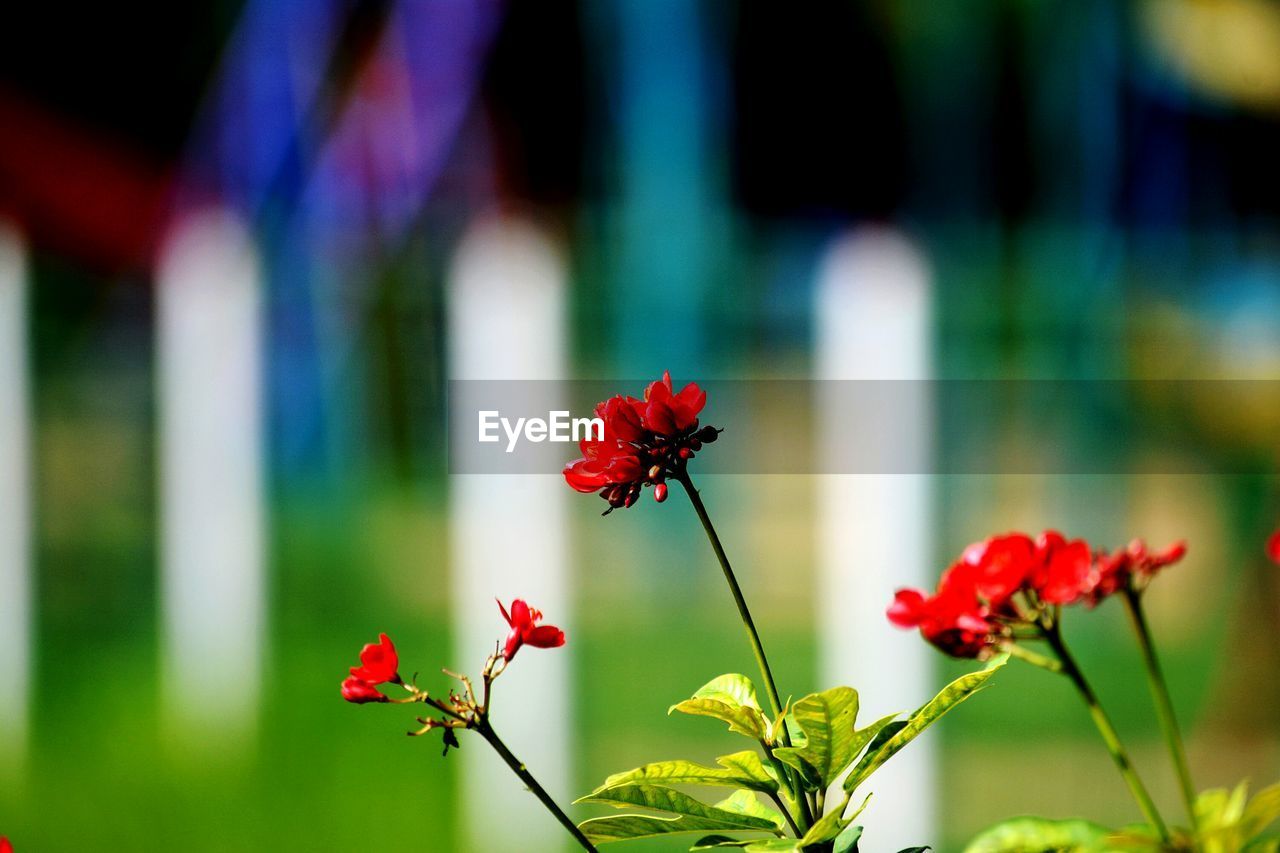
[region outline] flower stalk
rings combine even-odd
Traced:
[[[746,601],[726,553],[698,491],[685,468],[681,467],[673,476],[684,488],[687,493],[720,565],[736,605],[763,680],[772,712],[776,716],[782,713],[782,702],[763,645]],[[814,822],[817,807],[799,783],[796,773],[788,767],[786,778],[800,813],[801,823],[806,829]],[[791,746],[791,739],[785,722],[781,727],[781,737],[784,746]]]
[[[1057,623],[1043,625],[1044,636],[1053,650],[1061,666],[1060,672],[1071,680],[1088,708],[1090,715],[1119,771],[1124,779],[1146,820],[1157,833],[1162,842],[1169,843],[1170,837],[1169,832],[1150,795],[1138,774],[1109,717],[1106,713],[1091,686],[1066,646]]]
[[[596,848],[577,826],[564,812],[528,770],[525,764],[518,759],[502,741],[489,723],[487,713],[478,720],[473,729],[484,738],[515,774],[572,836],[577,843],[585,850],[595,852]]]
[[[1131,582],[1124,591],[1123,600],[1138,642],[1148,682],[1157,714],[1157,718],[1177,775],[1183,802],[1192,826],[1196,826],[1196,790],[1192,780],[1186,754],[1184,741],[1179,727],[1165,677],[1156,653],[1153,640],[1141,601],[1141,593]]]

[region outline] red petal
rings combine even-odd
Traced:
[[[512,629],[508,635],[504,645],[504,657],[508,662],[513,658],[522,644],[521,630],[513,625]]]
[[[499,607],[502,616],[509,626],[512,624],[512,620],[507,610],[500,599],[494,598]]]
[[[1280,564],[1280,530],[1278,530],[1267,540],[1266,550],[1269,557],[1275,563]]]
[[[550,625],[542,625],[534,628],[525,636],[525,642],[529,645],[540,648],[550,648],[563,646],[565,642],[565,634],[561,629]]]
[[[529,607],[526,601],[522,599],[514,599],[510,609],[511,617],[510,623],[513,628],[519,628],[524,629],[531,625],[532,621]]]
[[[915,589],[900,589],[895,593],[895,597],[893,602],[886,611],[887,618],[895,625],[905,628],[914,628],[919,625],[923,616],[926,601],[926,597],[922,591]]]

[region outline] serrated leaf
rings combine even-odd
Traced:
[[[851,793],[879,767],[940,718],[981,689],[987,682],[1008,660],[1008,655],[1001,655],[982,670],[962,676],[949,684],[932,699],[914,713],[900,726],[894,723],[887,724],[873,741],[853,772],[844,781],[844,790]],[[894,733],[885,739],[880,737],[891,729],[895,729]],[[874,741],[882,741],[878,746]]]
[[[857,757],[869,744],[875,744],[867,750],[873,751],[892,735],[885,735],[882,740],[877,740],[888,727],[894,724],[898,713],[893,713],[885,716],[865,727],[854,731],[851,749],[853,757]],[[905,725],[904,720],[900,725]]]
[[[799,746],[774,748],[773,752],[776,758],[793,767],[817,788],[825,789],[851,764],[856,754],[852,749],[859,701],[857,691],[848,687],[837,687],[822,692],[806,696],[795,703],[792,713],[804,736],[804,742]]]
[[[1083,820],[1054,820],[1032,817],[1020,817],[1004,821],[986,829],[971,841],[963,853],[1026,853],[1030,851],[1061,851],[1065,853],[1080,853],[1099,849],[1110,833],[1105,827]]]
[[[655,762],[609,776],[597,791],[624,785],[648,783],[662,785],[687,784],[742,788],[774,794],[779,788],[778,782],[763,765],[757,753],[747,750],[740,752],[717,758],[720,768],[706,767],[686,760],[676,760]]]

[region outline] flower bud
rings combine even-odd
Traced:
[[[623,501],[623,506],[626,508],[630,508],[637,501],[639,494],[639,489],[634,487],[628,491]]]
[[[678,453],[679,457],[683,460],[688,460],[694,458],[694,451],[687,447],[681,447]]]
[[[721,430],[709,425],[699,430],[694,437],[704,443],[713,443],[718,439],[718,435]]]
[[[655,480],[660,476],[662,470],[661,466],[654,464],[648,471],[648,479]]]
[[[654,488],[654,500],[660,503],[666,500],[668,489],[667,484],[664,482],[662,483],[658,483]]]

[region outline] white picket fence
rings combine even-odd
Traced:
[[[160,425],[161,565],[165,718],[172,726],[198,722],[210,744],[235,743],[254,727],[267,636],[264,481],[262,276],[250,233],[230,212],[204,210],[178,223],[160,256],[156,286]],[[867,714],[909,709],[931,694],[927,649],[917,638],[891,630],[882,614],[895,586],[925,582],[929,565],[931,488],[925,475],[817,476],[819,564],[815,613],[821,636],[821,669],[825,682],[857,685]],[[554,379],[568,377],[565,305],[568,277],[561,247],[529,221],[503,219],[477,222],[456,250],[448,280],[450,377],[457,379]],[[458,659],[476,660],[491,650],[498,619],[494,597],[524,596],[572,630],[566,502],[572,497],[556,475],[462,475],[450,481],[451,560]],[[872,229],[843,235],[820,261],[814,301],[814,377],[822,379],[923,379],[929,377],[930,279],[920,253],[898,232]],[[31,453],[25,252],[15,229],[0,230],[0,643],[0,749],[19,757],[26,741],[32,658]],[[570,649],[565,654],[532,656],[504,679],[504,691],[521,696],[519,712],[502,715],[501,725],[552,794],[567,798],[572,793]],[[469,839],[502,837],[512,848],[546,849],[558,832],[505,769],[482,750],[464,750],[463,818]],[[878,774],[868,839],[927,839],[933,836],[934,749],[926,738]],[[834,455],[843,439],[837,399],[821,398],[816,441]],[[923,471],[929,433],[927,383],[920,387],[919,457]],[[486,805],[501,798],[509,818],[496,823]]]

